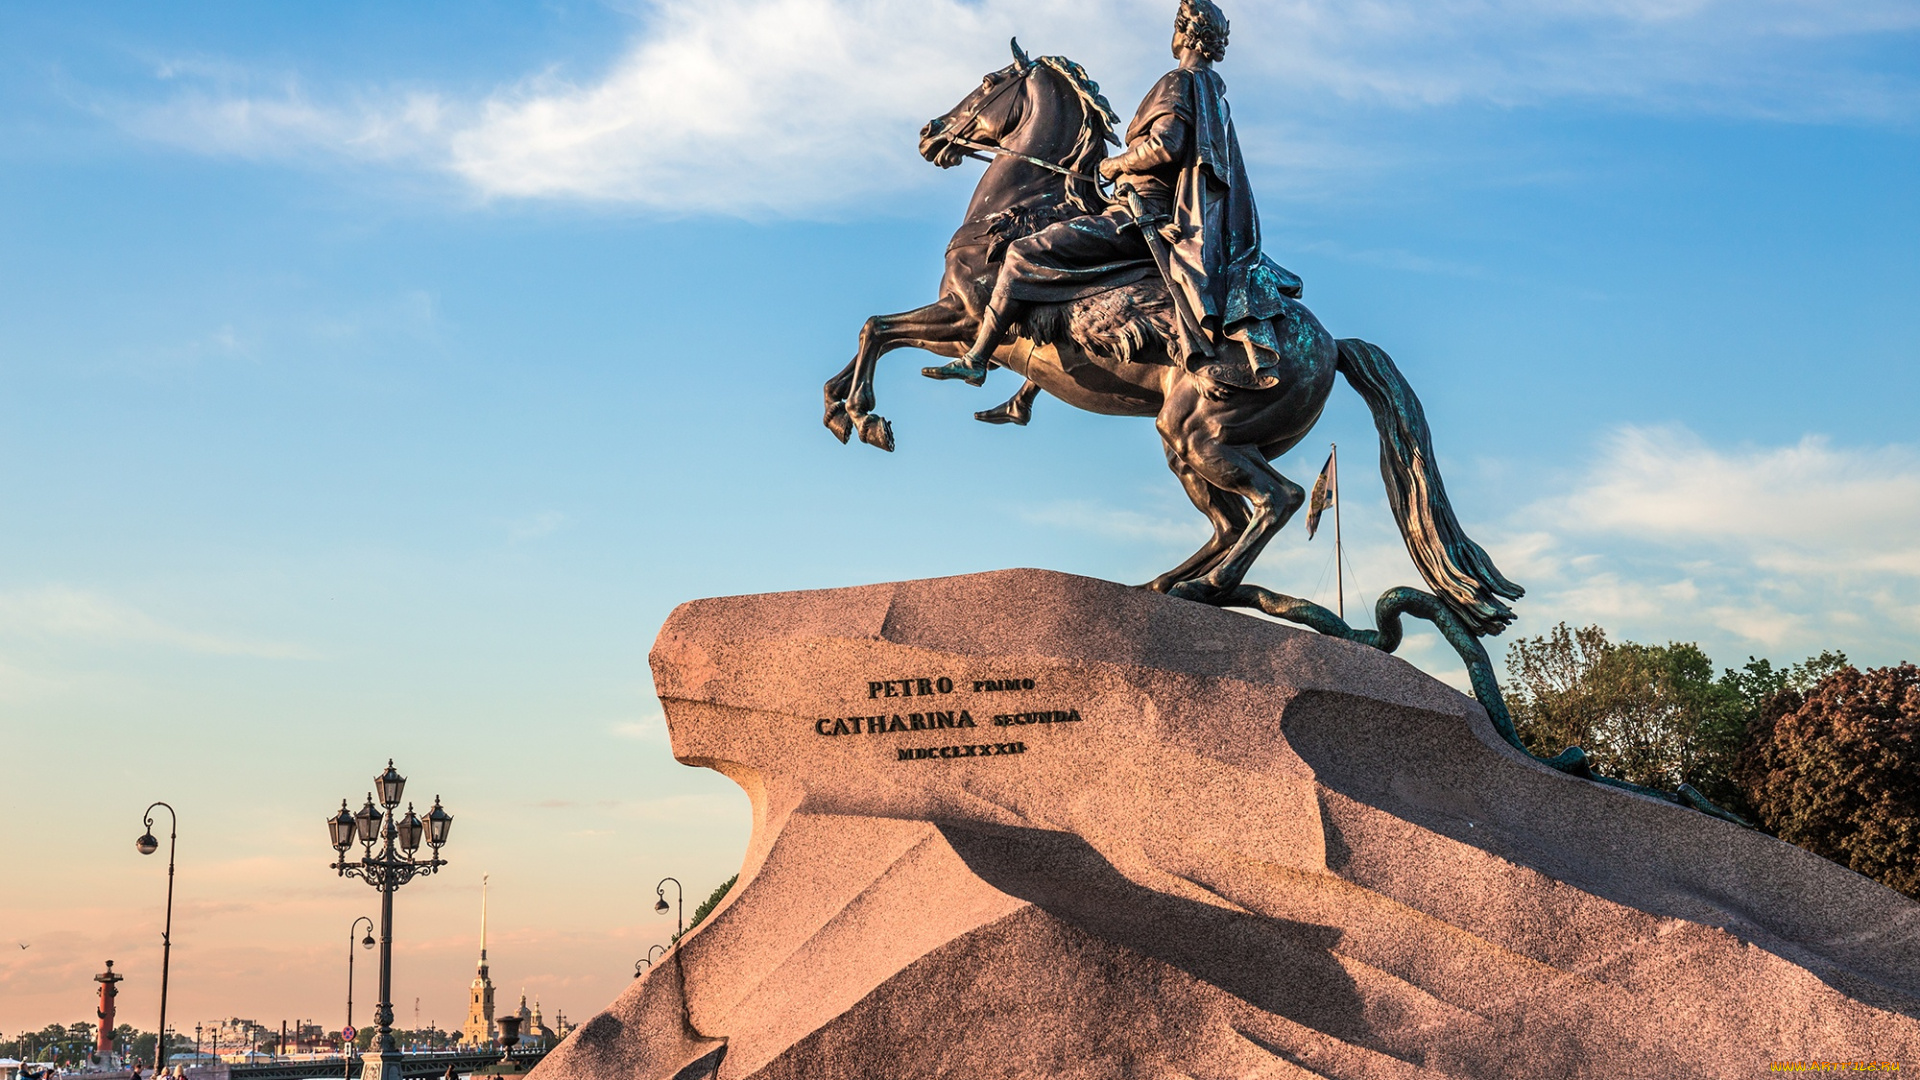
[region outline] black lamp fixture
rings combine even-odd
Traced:
[[[386,770],[375,779],[383,805],[390,810],[398,806],[401,800],[406,783],[406,778],[400,775],[395,768],[391,758]]]
[[[440,797],[436,795],[434,804],[426,818],[428,829],[428,844],[436,850],[447,842],[453,817],[445,811],[441,804]]]
[[[332,845],[337,851],[344,852],[354,841],[356,833],[356,822],[353,814],[349,809],[346,801],[343,797],[339,813],[327,820]]]
[[[359,842],[363,844],[373,844],[379,839],[380,829],[383,816],[380,810],[374,805],[372,793],[369,792],[364,806],[355,816]]]
[[[136,850],[143,855],[153,855],[160,845],[153,833],[153,809],[164,807],[169,812],[170,824],[165,923],[162,936],[163,953],[158,1032],[155,1049],[154,1066],[156,1073],[165,1066],[167,1025],[166,1020],[170,967],[171,911],[175,870],[175,859],[177,839],[177,814],[171,806],[164,802],[154,802],[143,815],[144,831],[136,840]]]
[[[665,877],[656,885],[658,899],[654,909],[658,914],[666,914],[673,907],[664,898],[664,886],[668,881],[676,885],[676,897],[679,907],[676,932],[674,936],[675,942],[684,932],[684,890],[680,882],[672,877]]]
[[[411,804],[409,804],[407,814],[396,825],[401,848],[410,855],[419,850],[425,831],[424,823],[415,813]]]
[[[404,817],[397,814],[407,782],[390,759],[387,768],[374,779],[375,787],[358,813],[349,813],[344,799],[339,813],[328,818],[330,841],[341,856],[332,866],[340,876],[358,876],[381,893],[379,1003],[376,1009],[377,1031],[376,1052],[366,1057],[362,1080],[401,1080],[401,1054],[392,1033],[394,1014],[391,999],[392,921],[393,893],[417,876],[430,875],[446,864],[439,854],[450,832],[452,818],[438,800],[423,820],[409,803]],[[346,853],[356,839],[364,847],[360,859],[350,859]],[[424,859],[417,855],[424,840],[432,852]],[[362,944],[369,948],[375,943],[370,932]]]

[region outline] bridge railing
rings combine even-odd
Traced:
[[[516,1048],[504,1058],[499,1049],[408,1052],[402,1060],[402,1074],[409,1080],[438,1080],[451,1065],[457,1073],[466,1074],[507,1061],[528,1069],[545,1057],[549,1047]],[[337,1056],[331,1058],[201,1067],[188,1069],[188,1080],[306,1080],[331,1077],[358,1077],[362,1058],[356,1057],[349,1073],[346,1059]]]

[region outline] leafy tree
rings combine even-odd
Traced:
[[[1719,681],[1742,698],[1745,704],[1749,724],[1759,721],[1771,701],[1782,692],[1793,690],[1805,696],[1826,676],[1849,666],[1845,653],[1829,650],[1784,669],[1775,669],[1769,660],[1750,657],[1748,663],[1740,670],[1727,669]]]
[[[1671,789],[1686,782],[1718,802],[1738,795],[1727,779],[1745,727],[1745,701],[1736,689],[1714,679],[1712,660],[1694,643],[1672,643],[1661,647],[1609,640],[1604,629],[1595,625],[1573,630],[1563,622],[1546,636],[1516,641],[1507,653],[1509,707],[1521,738],[1533,752],[1549,757],[1574,744],[1585,747],[1600,772],[1644,786]]]
[[[1849,867],[1907,895],[1920,900],[1920,669],[1910,663],[1863,672],[1850,666],[1838,667],[1804,692],[1790,684],[1769,700],[1736,764],[1735,777],[1764,826],[1779,837]],[[1808,663],[1807,675],[1835,654],[1823,654]]]

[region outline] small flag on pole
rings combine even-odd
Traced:
[[[1307,520],[1308,538],[1312,538],[1317,530],[1323,512],[1335,503],[1337,496],[1337,483],[1334,477],[1333,460],[1331,453],[1317,479],[1311,494]]]

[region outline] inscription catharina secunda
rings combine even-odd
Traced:
[[[986,714],[977,722],[969,709],[929,709],[917,712],[822,717],[813,722],[815,733],[823,737],[853,736],[976,729],[990,717],[991,726],[1006,727],[1080,722],[1083,718],[1077,707]],[[1032,691],[1039,688],[1034,678],[1007,676],[956,681],[949,677],[914,677],[874,680],[865,683],[866,700]],[[898,761],[1001,756],[1028,752],[1025,742],[920,747],[895,747]]]

